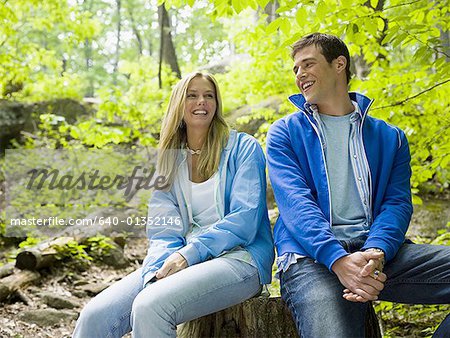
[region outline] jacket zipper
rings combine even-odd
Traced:
[[[324,152],[322,139],[318,130],[314,123],[312,123],[312,122],[308,116],[307,113],[302,110],[301,110],[305,115],[312,126],[317,135],[319,139],[322,154],[324,162],[325,167],[324,167],[326,175],[329,203],[329,214],[330,230],[332,226],[332,212],[331,199],[330,186],[327,168],[326,158]]]
[[[371,174],[370,167],[368,163],[367,157],[364,144],[363,133],[363,127],[365,119],[367,115],[367,113],[371,106],[373,102],[373,100],[371,100],[364,113],[362,119],[360,129],[361,141],[363,148],[363,152],[365,164],[368,169],[369,179],[369,195],[368,197],[369,201],[368,202],[370,222],[369,227],[372,223],[372,179]]]

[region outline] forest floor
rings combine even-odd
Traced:
[[[86,271],[82,271],[69,262],[41,271],[42,278],[36,283],[27,287],[22,290],[22,297],[15,296],[7,300],[0,308],[0,338],[13,337],[13,338],[32,337],[61,338],[70,337],[75,325],[76,319],[83,306],[98,292],[140,267],[147,250],[147,238],[134,238],[128,240],[123,252],[130,262],[126,268],[118,269],[99,263],[91,263]],[[57,305],[65,301],[71,308],[62,309]],[[51,309],[56,304],[59,310]],[[48,300],[48,295],[55,296],[56,300],[52,297]]]
[[[95,295],[108,286],[140,267],[147,250],[147,238],[128,238],[124,249],[124,253],[129,262],[128,267],[117,269],[99,262],[93,262],[83,269],[73,261],[67,261],[40,271],[42,277],[39,281],[23,289],[21,294],[11,297],[4,302],[0,308],[0,338],[25,338],[32,337],[61,338],[70,337],[75,325],[76,320],[83,306]],[[386,337],[430,337],[435,327],[450,311],[450,305],[435,306],[404,305],[385,302],[376,302],[376,309]],[[279,289],[278,280],[274,279],[273,285],[269,289],[272,296],[278,295]]]

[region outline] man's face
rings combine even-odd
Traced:
[[[336,67],[337,59],[333,60],[331,64],[327,62],[319,47],[312,45],[299,50],[294,56],[294,65],[293,70],[296,77],[296,84],[305,98],[309,103],[318,105],[325,103],[336,94],[336,90],[338,75]]]

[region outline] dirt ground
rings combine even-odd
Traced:
[[[110,285],[140,267],[142,260],[146,254],[147,244],[147,239],[142,238],[138,239],[128,239],[124,249],[125,255],[130,260],[130,265],[122,269],[118,269],[99,263],[92,263],[86,271],[80,271],[71,268],[69,264],[60,265],[41,271],[42,278],[38,282],[23,289],[24,300],[19,297],[15,296],[3,303],[0,309],[0,338],[12,337],[16,338],[27,337],[46,337],[57,338],[70,337],[75,326],[76,318],[84,305],[93,297],[96,288],[101,288],[102,284]],[[72,309],[62,309],[56,311],[67,312],[73,316],[63,320],[58,324],[48,326],[36,324],[29,320],[22,319],[23,314],[31,310],[42,310],[51,308],[41,299],[43,293],[50,293],[70,300],[79,305]]]

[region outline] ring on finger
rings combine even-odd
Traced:
[[[375,270],[374,273],[374,278],[376,281],[379,277],[380,271],[379,270]]]

